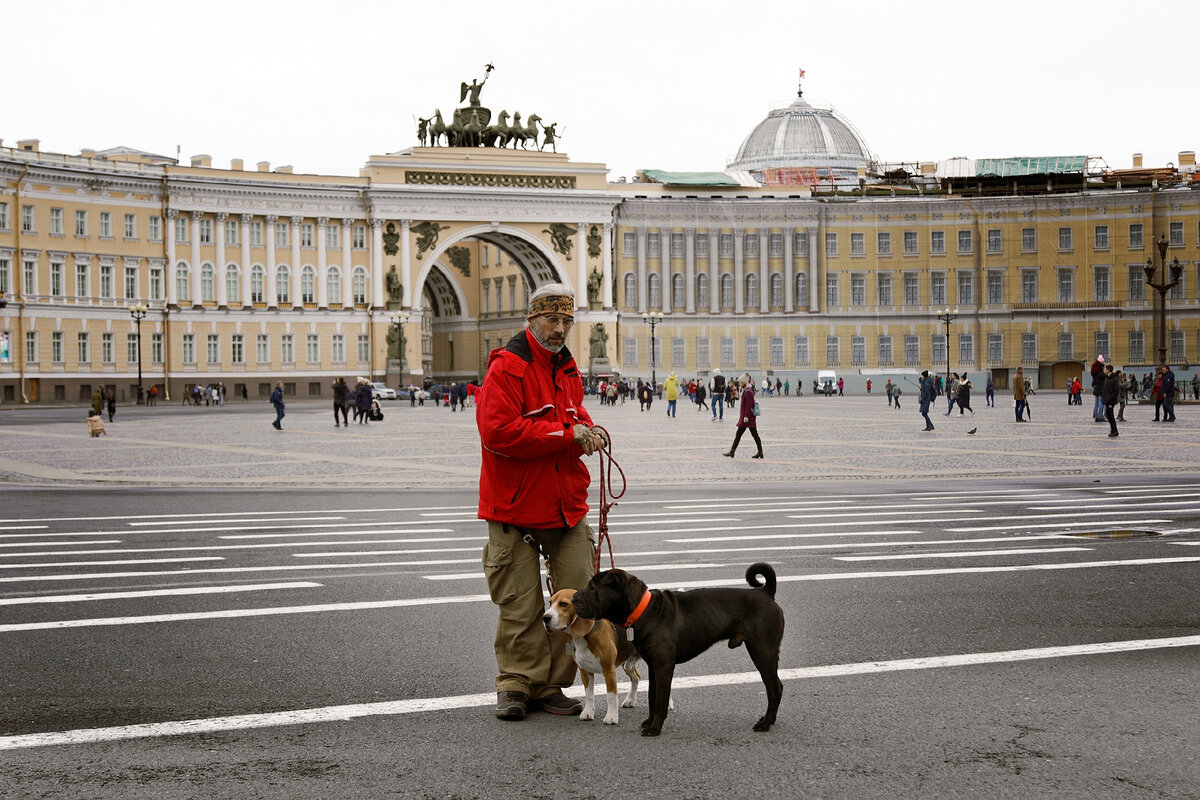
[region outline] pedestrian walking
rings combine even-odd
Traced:
[[[887,396],[888,403],[889,407],[893,405],[893,397],[895,388],[892,382],[889,377],[885,386],[885,392]]]
[[[1176,385],[1175,376],[1169,365],[1164,365],[1160,368],[1162,373],[1162,385],[1161,392],[1163,408],[1163,422],[1175,422],[1176,418],[1174,408]]]
[[[872,382],[870,378],[866,382],[866,393],[870,396],[872,389]]]
[[[972,385],[971,381],[965,379],[959,384],[955,400],[960,409],[960,416],[964,416],[964,411],[970,411],[973,417],[975,413],[971,405],[970,397]]]
[[[100,416],[102,414],[104,403],[104,394],[102,388],[98,388],[93,392],[92,399],[92,407],[96,416]]]
[[[933,431],[934,427],[930,419],[929,414],[930,408],[935,399],[935,383],[933,379],[926,370],[921,372],[920,397],[919,411],[925,420],[926,427],[922,430],[927,431]]]
[[[757,430],[757,404],[755,400],[753,380],[746,375],[739,379],[741,393],[739,405],[739,417],[736,435],[729,451],[723,454],[727,457],[734,458],[737,447],[744,433],[748,429],[757,446],[757,453],[751,458],[760,459],[764,458],[762,443]]]
[[[897,384],[893,389],[893,393],[894,407],[897,411],[900,407],[900,400],[902,393],[902,388]]]
[[[1105,421],[1105,414],[1103,408],[1103,402],[1101,397],[1105,380],[1105,356],[1101,353],[1090,367],[1092,393],[1094,397],[1093,414],[1094,421],[1099,422]]]
[[[590,473],[581,456],[590,456],[606,444],[586,411],[576,362],[564,343],[574,321],[573,291],[564,284],[547,284],[531,294],[525,329],[490,354],[476,414],[482,446],[478,515],[488,523],[488,540],[481,554],[489,595],[499,610],[494,649],[498,668],[496,717],[520,721],[531,708],[561,715],[580,714],[583,703],[562,693],[573,683],[578,668],[565,648],[571,637],[564,633],[547,631],[542,620],[544,607],[538,554],[543,554],[554,590],[585,588],[593,572],[593,545],[587,517]]]
[[[1110,431],[1108,435],[1111,438],[1119,436],[1119,434],[1114,415],[1114,407],[1119,400],[1120,392],[1119,376],[1115,374],[1111,364],[1106,364],[1104,368],[1105,379],[1103,384],[1101,397],[1105,410],[1105,417],[1110,425]]]
[[[945,415],[949,416],[953,409],[957,396],[957,390],[959,383],[959,377],[957,373],[952,373],[951,377],[948,378],[946,383],[947,411]]]
[[[116,409],[116,405],[115,390],[110,388],[105,392],[106,407],[109,423],[113,422]]]
[[[994,407],[994,394],[995,388],[993,379],[989,371],[987,377],[985,387],[985,402],[988,407]]]
[[[283,386],[282,382],[277,382],[275,387],[269,397],[269,402],[274,406],[276,413],[276,418],[272,424],[277,430],[282,430],[281,426],[281,422],[285,414],[285,407]]]
[[[333,413],[335,421],[335,428],[340,426],[344,423],[348,428],[347,411],[347,397],[349,388],[343,377],[339,377],[334,380],[332,387],[333,393]]]
[[[364,380],[359,383],[356,394],[357,417],[359,424],[369,424],[369,414],[372,402],[374,400],[372,387],[368,381]]]
[[[720,368],[714,368],[711,375],[708,386],[711,396],[712,421],[723,421],[723,413],[725,405],[726,379],[722,374]]]
[[[1162,385],[1163,380],[1161,368],[1158,369],[1149,395],[1155,404],[1155,416],[1153,421],[1159,422],[1162,415],[1163,404]]]
[[[676,416],[676,410],[677,402],[680,392],[679,382],[674,372],[671,372],[664,383],[664,392],[667,402],[667,416],[672,418]]]
[[[709,410],[709,405],[705,402],[707,393],[706,387],[703,381],[697,381],[695,395],[698,413],[703,410]]]

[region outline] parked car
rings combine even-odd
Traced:
[[[396,391],[382,383],[374,382],[369,385],[371,385],[373,399],[380,400],[385,399],[392,400],[399,399]]]

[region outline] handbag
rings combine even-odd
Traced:
[[[761,412],[759,403],[756,401],[753,407],[752,412],[754,416],[760,416]]]

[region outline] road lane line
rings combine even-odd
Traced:
[[[10,531],[17,530],[29,530],[48,529],[49,525],[13,525],[9,526],[0,526],[0,530]]]
[[[119,539],[104,539],[98,540],[63,542],[12,542],[0,543],[0,548],[43,547],[64,547],[105,544],[119,544],[123,541]],[[10,557],[22,554],[0,552],[0,557]],[[56,554],[64,554],[64,551],[52,551]],[[39,555],[46,555],[49,553],[39,553]],[[96,552],[94,551],[80,551],[84,552]]]
[[[1042,554],[1066,552],[1090,552],[1094,548],[1080,547],[1060,547],[1056,548],[1031,548],[944,552],[936,553],[922,553],[894,554],[863,556],[840,556],[831,558],[838,561],[873,561],[936,558],[951,558],[1003,556],[1019,554]]]
[[[276,565],[257,567],[230,567],[198,569],[148,571],[134,571],[103,573],[79,573],[48,575],[0,577],[0,583],[64,581],[159,576],[187,577],[201,575],[259,572],[315,570],[376,569],[383,567],[420,567],[456,564],[479,564],[479,557],[474,558],[394,562],[378,562],[355,564],[324,564]]]
[[[326,515],[301,517],[295,516],[289,516],[284,511],[280,516],[271,518],[271,522],[276,523],[308,522],[344,520],[348,517]],[[187,520],[169,520],[160,522],[154,521],[128,522],[128,526],[141,528],[150,527],[175,526],[186,524]],[[248,519],[221,519],[220,523],[229,524],[248,522],[258,523],[264,521],[260,518]],[[211,521],[202,521],[197,524],[211,524]]]
[[[1055,529],[1081,527],[1097,527],[1097,523],[1093,521],[1046,523],[1012,524],[986,526],[954,527],[942,528],[948,532],[981,532],[1001,530],[1054,528]],[[1161,524],[1172,522],[1168,519],[1139,519],[1135,520],[1119,520],[1120,525],[1124,528],[1133,525]],[[1111,526],[1118,523],[1103,523],[1100,527]]]
[[[397,544],[406,544],[413,540],[403,539],[389,540],[335,541],[313,542],[278,542],[226,545],[193,546],[150,548],[122,548],[67,551],[17,553],[0,552],[0,558],[9,558],[57,555],[125,554],[134,553],[182,552],[199,551],[219,551],[300,547],[362,545]],[[487,537],[469,537],[477,540],[481,543],[486,541]],[[56,546],[66,546],[85,543],[64,543]]]
[[[798,533],[682,538],[666,539],[670,543],[683,543],[741,541],[768,539],[818,538],[831,537],[907,535],[921,534],[920,530],[875,530],[873,531],[832,531],[817,533]],[[760,530],[786,528],[821,528],[841,526],[890,524],[886,521],[874,520],[861,520],[838,523],[820,523],[808,524],[796,523],[772,525],[760,525],[702,528],[694,529],[690,532],[706,532],[726,530]],[[905,524],[905,521],[895,521],[891,524]]]
[[[204,556],[200,557],[150,559],[138,559],[118,560],[42,563],[0,564],[0,569],[26,569],[103,566],[122,565],[172,563],[206,561],[220,561],[225,559],[219,556]]]
[[[312,582],[278,583],[229,586],[207,586],[170,589],[88,593],[82,594],[0,599],[0,606],[53,603],[61,603],[153,597],[216,594],[222,594],[283,589],[318,588],[324,584]]]
[[[436,507],[381,508],[309,509],[293,511],[245,511],[157,514],[54,517],[0,519],[0,523],[49,522],[109,520],[157,519],[193,519],[219,517],[282,516],[305,513],[332,514],[403,513],[428,510],[471,509],[477,506],[434,506]]]
[[[401,715],[491,706],[495,701],[494,692],[478,694],[373,702],[264,713],[29,734],[0,737],[0,750],[14,750],[48,746],[77,745],[126,740],[349,721],[357,718]],[[779,671],[780,680],[813,680],[907,671],[954,668],[1193,647],[1200,646],[1200,635],[1164,638],[1102,642],[1088,644],[937,656],[783,669]],[[760,684],[762,679],[757,672],[675,677],[672,690]],[[565,690],[569,696],[580,697],[584,693],[581,685]],[[622,683],[618,690],[624,691],[628,684]]]
[[[230,540],[281,538],[292,538],[310,536],[341,536],[364,535],[391,535],[408,533],[407,530],[382,529],[378,530],[330,531],[324,530],[319,532],[230,535],[219,536],[220,539]],[[452,533],[455,529],[449,528],[427,528],[418,532],[423,533]],[[427,523],[421,522],[402,522],[398,523],[371,523],[376,524],[414,525]],[[226,530],[248,530],[245,528],[231,528]]]

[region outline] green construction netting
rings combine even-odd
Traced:
[[[725,173],[721,172],[676,172],[646,169],[642,172],[648,180],[666,185],[713,186],[737,186],[741,184]]]
[[[986,176],[1009,177],[1050,174],[1081,173],[1085,171],[1087,156],[1060,156],[1058,157],[1018,157],[999,159],[976,159],[975,164],[975,176]]]

